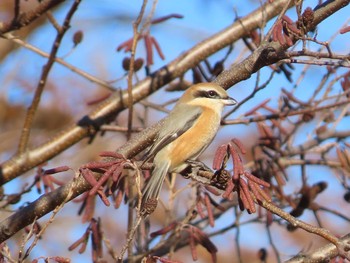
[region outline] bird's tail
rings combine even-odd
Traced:
[[[160,192],[162,186],[166,175],[168,171],[170,163],[162,163],[161,165],[155,166],[155,167],[152,173],[151,177],[143,190],[142,202],[141,206],[143,210],[144,209],[148,210],[146,206],[150,203],[152,203],[156,205]],[[153,211],[156,208],[154,207]]]

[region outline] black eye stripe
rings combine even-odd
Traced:
[[[220,97],[218,93],[214,90],[199,90],[197,91],[193,94],[195,98],[196,97],[200,98],[198,97],[211,98],[218,98]]]

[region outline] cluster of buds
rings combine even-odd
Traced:
[[[233,195],[233,192],[237,192],[238,195],[239,205],[242,210],[246,209],[249,213],[255,213],[256,209],[254,203],[254,202],[271,201],[270,196],[264,191],[263,187],[268,188],[270,187],[270,184],[258,178],[248,171],[244,169],[241,154],[245,154],[246,152],[241,142],[237,139],[233,139],[233,140],[226,144],[221,145],[217,150],[215,156],[213,163],[213,168],[219,172],[224,169],[228,160],[231,155],[233,163],[233,176],[227,181],[227,185],[225,191],[222,196],[223,198],[231,199]]]
[[[51,191],[55,190],[54,184],[58,185],[59,186],[63,186],[64,182],[60,181],[51,175],[54,174],[59,173],[67,171],[71,168],[67,166],[63,166],[45,170],[40,165],[38,169],[37,168],[37,173],[34,180],[35,180],[35,185],[37,190],[40,195],[42,191],[40,186],[43,186],[45,194]]]
[[[138,36],[137,42],[138,41],[143,39],[146,52],[146,63],[147,67],[153,65],[154,61],[154,49],[162,60],[166,59],[165,58],[164,54],[158,42],[155,37],[151,35],[149,31],[146,32],[142,33]],[[126,53],[131,52],[134,40],[134,36],[120,44],[117,48],[118,52],[122,50]],[[152,20],[150,24],[157,24],[165,21],[171,18],[183,18],[183,16],[178,14],[171,14],[166,16]],[[138,71],[142,67],[143,63],[143,59],[138,57],[135,61],[135,71]],[[123,68],[128,71],[130,67],[130,59],[126,57],[123,61]]]
[[[111,178],[113,188],[120,185],[122,177],[122,173],[125,164],[130,162],[121,155],[114,152],[103,152],[99,155],[102,157],[109,157],[112,159],[109,161],[91,162],[85,165],[80,168],[80,173],[85,179],[92,187],[88,194],[91,196],[98,195],[107,207],[111,204],[106,196],[109,195],[114,191],[111,191],[112,187],[111,186],[106,194],[103,187],[106,182]],[[97,181],[92,171],[102,172],[101,178]]]
[[[309,7],[305,9],[305,10],[297,22],[293,22],[287,15],[282,16],[280,20],[276,22],[276,23],[273,29],[272,40],[278,42],[282,45],[292,46],[296,40],[300,39],[305,35],[307,31],[311,29],[314,18],[314,11]]]
[[[91,246],[92,256],[93,262],[97,262],[98,259],[102,258],[103,254],[102,244],[103,238],[103,234],[101,228],[101,224],[100,220],[92,219],[91,219],[90,223],[83,235],[68,248],[70,252],[79,246],[80,246],[79,252],[80,254],[84,253],[87,247],[89,238],[90,236],[91,242]]]

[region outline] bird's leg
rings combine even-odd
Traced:
[[[186,163],[187,163],[191,166],[192,170],[192,171],[196,171],[198,172],[200,170],[208,171],[212,171],[207,165],[200,161],[196,160],[187,160]]]
[[[186,178],[190,178],[195,181],[205,184],[209,184],[211,182],[210,181],[209,177],[205,176],[203,176],[203,171],[211,174],[213,173],[211,169],[202,162],[201,161],[193,160],[188,160],[185,162],[189,165],[180,173]]]
[[[212,172],[210,168],[202,162],[197,160],[188,160],[185,162],[189,165],[180,173],[186,178],[192,177],[197,177],[199,171],[203,171]]]

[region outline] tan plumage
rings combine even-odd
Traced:
[[[192,86],[186,90],[166,119],[153,145],[150,150],[148,159],[154,157],[154,168],[152,175],[143,192],[142,207],[147,206],[148,201],[152,199],[152,203],[157,200],[165,177],[168,172],[180,172],[185,169],[188,165],[185,161],[196,159],[209,145],[215,136],[220,125],[222,110],[225,105],[233,105],[237,102],[228,96],[225,90],[216,84],[210,83],[201,83]]]

